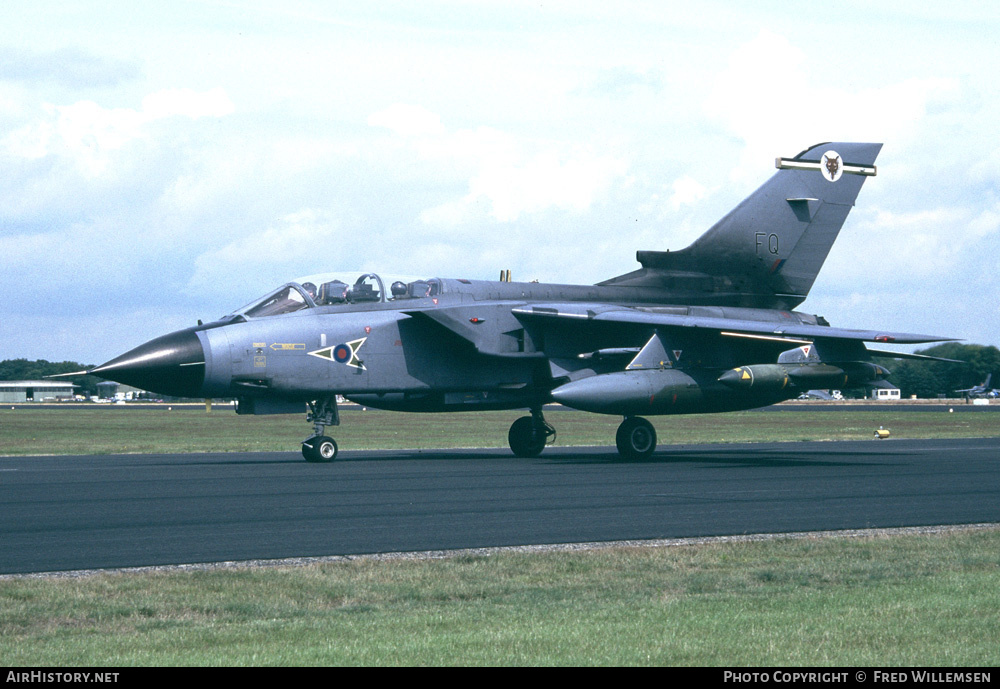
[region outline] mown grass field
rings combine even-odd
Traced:
[[[228,407],[216,406],[207,414],[203,405],[158,409],[139,409],[92,405],[62,409],[0,408],[0,455],[206,452],[211,451],[298,451],[299,444],[312,430],[303,415],[238,416]],[[870,439],[880,425],[890,430],[893,438],[972,437],[1000,437],[1000,413],[903,412],[881,411],[736,412],[725,414],[649,417],[657,430],[660,444],[852,440]],[[422,414],[346,409],[341,413],[342,426],[327,429],[343,450],[364,449],[457,448],[506,447],[509,426],[523,411]],[[557,445],[614,446],[615,431],[622,418],[571,411],[552,411],[545,416],[558,429]]]
[[[300,567],[145,573],[109,573],[77,579],[0,579],[0,656],[8,666],[255,665],[667,665],[997,666],[1000,658],[1000,530],[977,530],[942,534],[736,542],[657,548],[614,548],[584,552],[463,556],[440,560],[358,560]]]

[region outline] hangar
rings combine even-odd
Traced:
[[[68,382],[40,381],[26,380],[28,381],[0,381],[0,403],[18,403],[22,402],[64,399],[73,399],[75,385]]]

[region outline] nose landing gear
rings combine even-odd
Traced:
[[[308,403],[309,411],[307,415],[307,421],[314,424],[314,433],[302,442],[302,454],[307,462],[331,462],[336,459],[338,452],[338,446],[335,440],[324,435],[325,427],[332,425],[337,427],[340,423],[336,398],[331,396],[314,401]]]
[[[540,455],[546,444],[554,441],[556,434],[555,428],[544,420],[541,409],[532,409],[532,417],[522,417],[516,420],[510,428],[508,435],[509,445],[516,457],[536,457]]]
[[[305,459],[310,462],[329,462],[334,460],[338,453],[338,446],[335,440],[326,436],[312,436],[302,442],[302,452]]]

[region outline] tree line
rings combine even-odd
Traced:
[[[920,354],[958,360],[965,363],[955,364],[946,362],[915,360],[880,360],[891,372],[888,380],[900,389],[902,397],[907,398],[915,394],[918,398],[955,397],[960,396],[955,390],[967,389],[984,382],[989,375],[994,374],[989,387],[1000,388],[1000,351],[997,347],[971,344],[947,343],[914,352]]]
[[[0,361],[0,380],[4,381],[19,380],[45,380],[47,376],[73,372],[93,368],[93,366],[70,361],[58,362],[51,362],[44,360],[11,359]],[[81,395],[92,396],[97,395],[97,384],[104,379],[89,374],[56,379],[66,381],[78,386],[76,393]]]

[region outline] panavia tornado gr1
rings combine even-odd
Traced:
[[[336,459],[338,447],[325,428],[339,425],[338,396],[374,408],[414,412],[444,412],[526,408],[531,413],[514,421],[507,437],[516,456],[538,456],[556,433],[543,416],[543,406],[552,402],[595,413],[623,416],[615,441],[622,457],[639,460],[655,452],[656,430],[643,416],[721,412],[754,408],[793,398],[810,389],[860,386],[883,379],[889,372],[872,359],[885,353],[867,348],[866,343],[926,343],[954,338],[832,327],[824,318],[792,310],[806,297],[867,177],[876,175],[874,163],[882,144],[837,142],[816,145],[791,158],[777,158],[775,175],[688,247],[678,251],[638,251],[639,269],[590,286],[435,278],[399,282],[371,273],[343,280],[330,275],[289,283],[223,318],[156,338],[90,371],[105,378],[174,397],[237,398],[237,414],[304,413],[314,432],[301,444],[304,458],[317,463]]]

